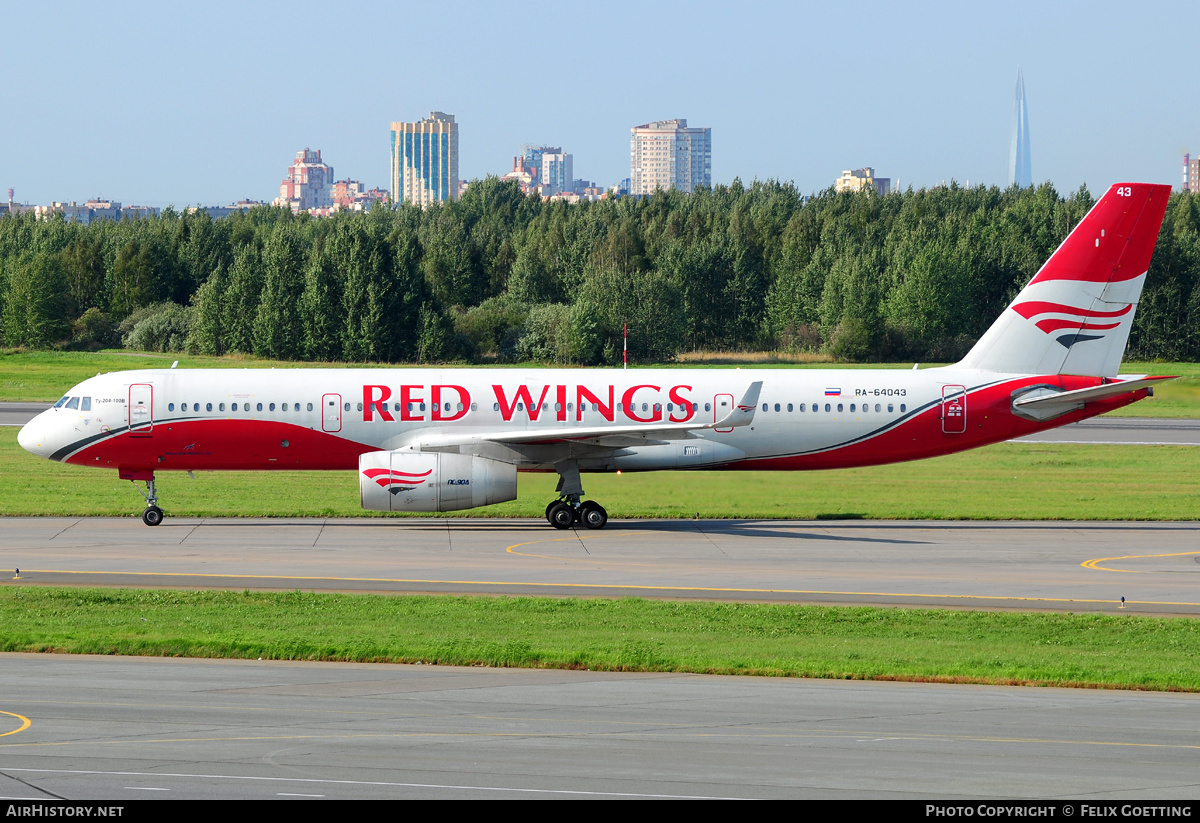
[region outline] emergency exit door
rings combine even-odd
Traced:
[[[340,432],[342,425],[342,404],[340,394],[324,394],[322,398],[322,426],[324,432]]]

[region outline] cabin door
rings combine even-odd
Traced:
[[[148,437],[152,435],[153,425],[152,400],[153,387],[148,384],[133,384],[129,388],[127,411],[129,429],[132,436]]]
[[[942,428],[944,433],[953,434],[965,433],[966,427],[966,390],[964,386],[946,385],[943,389],[943,395],[941,408]]]

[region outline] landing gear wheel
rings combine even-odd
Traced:
[[[553,521],[551,520],[550,515],[551,510],[559,501],[551,501],[546,507],[545,512],[545,516],[548,522],[553,526]]]
[[[576,514],[574,508],[568,504],[563,502],[556,502],[550,508],[548,515],[548,519],[551,525],[560,530],[571,528],[575,522]]]
[[[142,517],[144,523],[148,526],[156,526],[160,524],[164,517],[163,511],[158,506],[149,506],[144,511]]]
[[[604,528],[608,519],[606,510],[599,504],[594,501],[586,501],[581,504],[579,513],[580,519],[588,529],[596,530]]]

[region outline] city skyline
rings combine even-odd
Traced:
[[[459,175],[468,180],[509,170],[513,146],[536,139],[570,148],[578,173],[608,187],[628,175],[630,126],[678,116],[713,129],[720,142],[711,171],[714,184],[765,179],[792,181],[805,193],[824,190],[841,170],[869,164],[918,189],[950,181],[1006,185],[1014,68],[1022,66],[1036,92],[1039,156],[1034,184],[1048,179],[1064,192],[1086,183],[1096,192],[1117,179],[1179,184],[1179,157],[1200,148],[1200,110],[1177,104],[1174,79],[1191,69],[1186,54],[1165,47],[1189,15],[1180,2],[1132,10],[1114,2],[1076,8],[1015,1],[997,10],[936,2],[913,9],[881,3],[852,3],[845,9],[768,2],[737,10],[715,2],[562,6],[562,29],[582,32],[559,70],[530,72],[537,61],[504,36],[517,16],[534,11],[451,1],[434,9],[362,2],[329,7],[311,3],[218,3],[199,9],[136,3],[111,8],[68,4],[67,14],[22,3],[6,10],[6,58],[0,97],[7,128],[0,131],[0,188],[13,187],[23,203],[106,197],[157,206],[226,203],[246,196],[269,199],[279,185],[280,161],[304,146],[320,146],[333,166],[371,185],[386,185],[388,166],[379,135],[382,124],[436,110],[453,112],[464,130]],[[389,68],[323,48],[299,57],[277,33],[282,20],[318,14],[329,31],[444,30],[450,20],[461,47],[430,60],[405,61],[402,85]],[[843,33],[848,15],[873,34],[870,48],[849,50]],[[670,31],[682,50],[649,48],[636,31]],[[194,160],[217,151],[221,160],[196,173]],[[1106,60],[1114,52],[1146,59]],[[291,93],[301,75],[302,96]]]

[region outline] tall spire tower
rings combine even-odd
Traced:
[[[1032,185],[1028,115],[1022,71],[1019,67],[1015,95],[1009,154],[1009,184],[1024,188]]]

